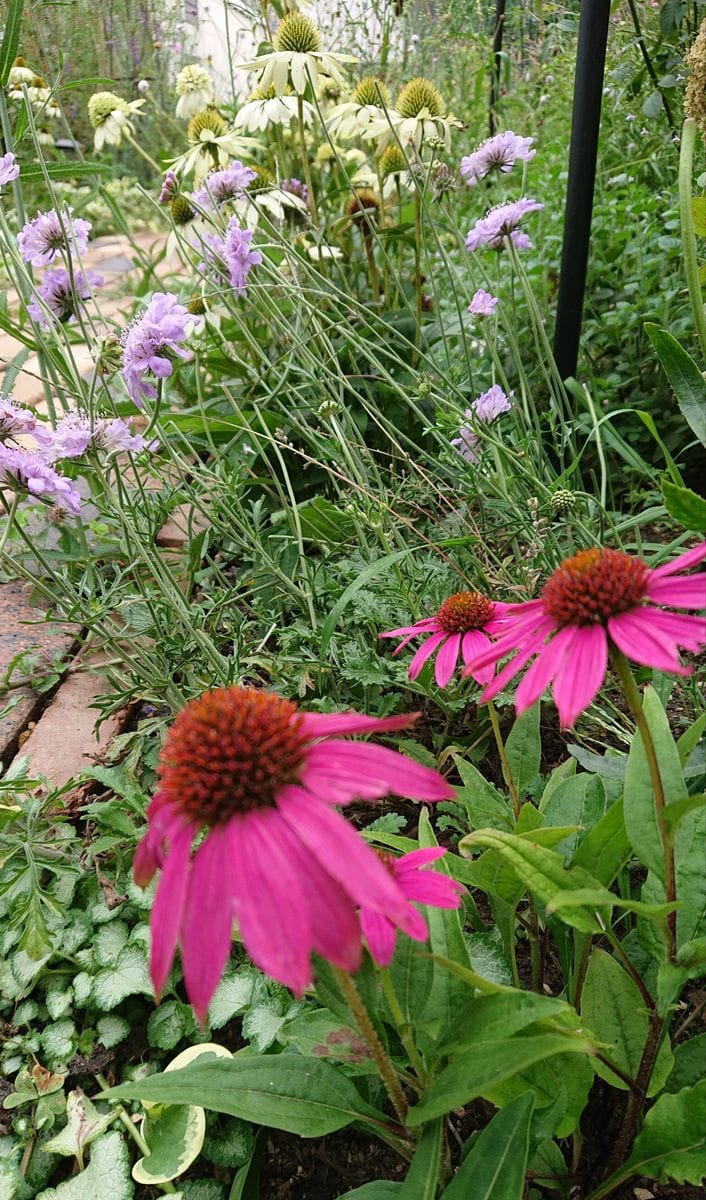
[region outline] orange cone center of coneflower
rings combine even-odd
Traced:
[[[443,630],[448,633],[463,633],[483,628],[492,617],[494,609],[493,603],[480,593],[467,591],[454,594],[446,599],[439,608],[436,617]]]
[[[211,825],[223,824],[234,816],[274,805],[278,790],[298,780],[305,761],[305,748],[309,740],[302,730],[303,717],[291,701],[256,688],[235,686],[211,691],[188,703],[170,727],[158,762],[159,792],[191,820]]]
[[[625,612],[639,605],[645,598],[649,569],[641,559],[614,549],[592,548],[581,552],[566,560],[549,577],[541,593],[545,610],[559,626],[572,625],[584,626],[604,623],[610,618]]]

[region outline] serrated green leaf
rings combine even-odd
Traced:
[[[246,1009],[252,1000],[257,973],[252,967],[244,966],[229,974],[224,975],[209,1005],[208,1024],[215,1031],[224,1025],[234,1016],[238,1015]]]
[[[95,976],[93,984],[93,997],[97,1007],[110,1011],[128,996],[136,994],[152,996],[153,991],[148,968],[146,952],[140,947],[135,945],[127,945],[119,954],[113,967],[101,971]]]
[[[120,953],[128,941],[129,931],[127,926],[122,920],[116,920],[98,929],[93,940],[93,950],[96,963],[100,966],[112,966],[116,961]]]
[[[538,775],[541,761],[541,748],[540,717],[541,703],[538,702],[516,719],[505,744],[505,750],[512,777],[520,797],[524,796]]]
[[[87,1096],[79,1088],[68,1093],[66,1105],[67,1124],[60,1132],[43,1144],[43,1152],[76,1158],[82,1163],[84,1149],[99,1137],[116,1118],[116,1112],[100,1113]]]
[[[687,530],[698,532],[706,532],[706,499],[687,487],[677,485],[665,477],[661,483],[662,492],[665,506],[669,514]]]
[[[581,999],[581,1014],[596,1037],[611,1044],[606,1056],[629,1077],[635,1079],[639,1070],[648,1030],[649,1014],[644,1000],[636,984],[614,957],[599,948],[594,948],[590,957]],[[672,1068],[673,1060],[669,1043],[666,1039],[661,1046],[648,1088],[647,1095],[652,1096],[661,1090]],[[628,1085],[598,1059],[593,1064],[595,1072],[616,1088],[626,1090]]]
[[[442,1194],[442,1200],[467,1200],[471,1194],[474,1200],[522,1200],[525,1186],[525,1176],[529,1151],[529,1133],[534,1101],[533,1093],[528,1091],[513,1100],[497,1113],[481,1132],[461,1164],[454,1178]]]
[[[703,1115],[706,1110],[706,1078],[675,1094],[664,1093],[646,1113],[643,1126],[627,1162],[601,1186],[601,1195],[607,1195],[622,1182],[632,1176],[643,1176],[663,1182],[687,1183],[699,1187],[706,1177],[706,1137]]]
[[[706,1033],[701,1033],[685,1042],[679,1043],[673,1049],[674,1065],[665,1085],[665,1092],[675,1093],[698,1082],[706,1077]]]
[[[166,1050],[171,1050],[185,1037],[193,1034],[196,1030],[196,1024],[191,1007],[175,999],[171,999],[161,1003],[150,1015],[147,1028],[148,1041],[151,1046]]]
[[[109,1132],[95,1141],[92,1146],[90,1163],[80,1174],[40,1193],[35,1200],[107,1200],[132,1200],[134,1191],[129,1172],[129,1157],[124,1141],[118,1132]]]
[[[323,1008],[305,1012],[286,1024],[279,1038],[283,1045],[293,1045],[301,1054],[343,1062],[352,1074],[375,1074],[377,1070],[367,1045],[358,1031],[343,1023],[333,1014]]]
[[[278,1002],[265,995],[261,1001],[251,1007],[243,1017],[242,1028],[243,1035],[258,1053],[264,1053],[277,1039],[278,1034],[287,1020],[287,1016]]]
[[[586,773],[580,773],[565,780],[552,791],[545,803],[543,798],[540,810],[544,813],[545,823],[551,826],[574,825],[580,827],[571,835],[558,847],[568,860],[574,853],[578,845],[605,813],[608,803],[604,784],[599,776]]]
[[[666,373],[683,416],[702,445],[706,446],[706,382],[697,364],[680,344],[667,330],[659,328],[656,324],[646,323],[645,329],[654,345],[661,363]]]
[[[128,1021],[121,1017],[112,1015],[99,1018],[96,1024],[96,1030],[99,1041],[107,1049],[114,1047],[127,1037],[130,1032],[131,1027]]]

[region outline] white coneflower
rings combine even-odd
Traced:
[[[263,70],[258,84],[263,91],[273,87],[277,96],[285,95],[290,82],[298,96],[303,94],[309,81],[315,90],[318,85],[320,76],[328,77],[343,85],[344,79],[339,63],[358,61],[353,57],[346,54],[323,52],[321,32],[318,27],[308,16],[298,11],[292,11],[285,14],[275,33],[272,51],[240,65],[244,70]]]
[[[461,128],[462,124],[451,114],[447,114],[443,99],[437,88],[427,79],[420,76],[409,81],[402,89],[394,107],[388,111],[386,121],[373,121],[366,136],[379,137],[376,153],[380,154],[385,147],[396,138],[403,147],[412,145],[418,153],[423,144],[439,138],[449,150],[452,127]]]
[[[231,159],[247,157],[250,150],[256,148],[258,144],[255,139],[237,134],[215,109],[208,109],[191,117],[187,132],[189,147],[183,154],[174,159],[171,165],[181,174],[187,175],[193,170],[196,182],[201,180],[211,171],[217,168],[226,166]]]
[[[360,81],[354,90],[350,98],[334,108],[326,122],[327,128],[331,136],[346,139],[364,136],[374,121],[385,121],[385,111],[390,108],[391,100],[389,90],[383,81],[373,76],[369,76]]]
[[[175,89],[179,98],[176,107],[176,116],[181,119],[188,120],[214,103],[214,91],[212,82],[208,71],[201,65],[194,64],[185,67],[177,74]]]
[[[100,92],[92,95],[88,102],[88,113],[90,122],[94,131],[94,146],[98,152],[106,145],[119,145],[124,135],[132,136],[135,131],[130,119],[133,115],[139,115],[139,109],[144,103],[143,99],[128,102],[111,92]]]
[[[287,126],[298,117],[298,98],[292,94],[277,95],[273,86],[266,90],[258,87],[238,112],[234,120],[234,127],[252,132],[262,131],[270,125],[282,125]],[[305,125],[310,126],[317,112],[309,101],[303,100],[303,117]]]

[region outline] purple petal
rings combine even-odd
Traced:
[[[658,604],[691,609],[703,609],[706,605],[706,573],[686,577],[657,579],[649,581],[646,594],[648,599]]]
[[[575,630],[572,626],[560,630],[541,650],[518,686],[515,699],[518,716],[533,705],[545,692],[558,670],[564,655],[573,638]]]
[[[416,652],[410,663],[408,670],[408,676],[410,680],[415,680],[421,672],[423,666],[436,649],[449,635],[444,631],[438,631],[425,640]]]
[[[181,932],[182,959],[187,995],[200,1022],[204,1023],[210,1001],[220,980],[231,949],[233,912],[231,893],[232,867],[229,854],[229,831],[232,822],[227,826],[214,826],[196,853],[191,868]]]
[[[374,961],[381,967],[388,967],[394,955],[396,936],[396,928],[386,917],[379,913],[363,907],[360,912],[360,919],[361,927],[367,943],[369,951]]]
[[[441,646],[436,657],[435,670],[435,677],[437,685],[442,689],[446,687],[453,676],[457,666],[461,645],[462,634],[458,633],[450,635]]]
[[[691,674],[690,668],[683,667],[679,661],[678,646],[674,639],[652,623],[649,615],[641,616],[646,610],[636,609],[612,618],[608,621],[608,631],[612,640],[623,653],[634,661],[653,668],[682,675]]]
[[[552,692],[558,709],[562,728],[570,727],[592,701],[604,681],[608,663],[608,640],[604,626],[596,625],[576,628],[572,641],[567,645],[554,680]]]
[[[706,559],[706,541],[688,550],[666,564],[653,568],[650,573],[650,579],[668,577],[689,569]]]
[[[156,995],[160,997],[171,969],[179,937],[189,881],[190,853],[195,830],[188,825],[176,835],[165,861],[150,915],[151,940],[150,955],[150,971]]]

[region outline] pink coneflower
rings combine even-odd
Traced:
[[[514,651],[518,651],[485,689],[481,701],[491,700],[534,658],[515,694],[518,715],[534,704],[551,683],[562,727],[571,726],[592,701],[605,680],[609,651],[616,650],[638,663],[669,673],[686,675],[692,672],[679,661],[679,648],[695,652],[706,643],[706,621],[699,617],[663,611],[659,604],[690,610],[706,607],[706,576],[676,577],[706,558],[706,541],[667,564],[652,569],[638,557],[613,549],[596,547],[582,551],[562,563],[548,578],[539,599],[506,607],[505,630],[498,640],[475,658],[465,670],[475,676]]]
[[[431,871],[423,871],[424,867],[442,857],[447,851],[440,847],[415,850],[398,858],[388,854],[378,852],[379,856],[407,900],[437,908],[454,909],[459,907],[462,885],[448,876]],[[360,923],[371,955],[377,964],[384,967],[388,966],[393,957],[397,930],[392,922],[381,912],[363,907],[360,912]],[[426,940],[426,935],[418,940]]]
[[[423,619],[411,625],[380,634],[381,639],[403,636],[403,640],[393,653],[398,654],[408,643],[420,634],[430,635],[417,650],[410,663],[408,675],[412,681],[417,678],[427,660],[437,651],[435,666],[435,678],[439,687],[445,688],[455,674],[460,654],[467,665],[488,647],[492,636],[504,628],[503,613],[508,606],[492,601],[478,592],[464,591],[452,595],[445,600],[433,617]],[[492,668],[486,668],[472,674],[478,683],[487,683],[492,677]]]
[[[149,830],[135,852],[135,881],[144,886],[159,867],[163,870],[152,910],[151,974],[158,995],[165,986],[178,942],[181,948],[186,989],[195,1011],[202,1021],[230,953],[232,921],[237,920],[246,950],[261,969],[299,994],[312,982],[312,950],[348,972],[358,968],[361,952],[358,907],[378,912],[412,937],[425,938],[425,924],[371,848],[333,807],[357,799],[372,800],[390,793],[431,801],[450,798],[454,792],[439,774],[384,746],[342,740],[338,735],[398,730],[415,720],[411,715],[378,719],[354,713],[302,714],[291,701],[253,687],[228,687],[208,692],[186,705],[170,728],[159,760],[159,788],[148,809]],[[205,828],[208,833],[191,860],[192,843]]]

